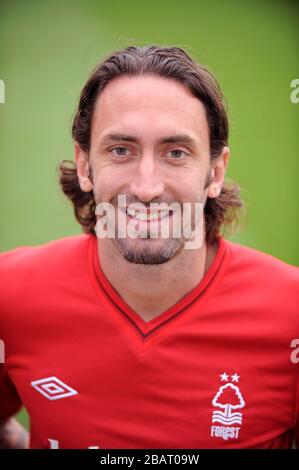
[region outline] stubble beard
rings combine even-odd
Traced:
[[[166,263],[180,253],[184,249],[186,240],[184,236],[177,238],[172,237],[166,238],[149,238],[151,237],[134,239],[126,238],[119,238],[116,233],[116,237],[112,240],[124,259],[133,264],[152,265],[157,265]],[[205,197],[204,192],[212,180],[210,170],[209,168],[202,193],[197,202],[205,204]],[[193,231],[195,228],[193,224]]]
[[[176,238],[171,236],[168,238],[151,238],[149,233],[147,237],[134,239],[128,237],[124,238],[118,236],[118,230],[116,230],[115,237],[110,239],[113,244],[125,260],[133,264],[152,265],[157,265],[166,263],[184,250],[186,240],[183,233],[183,236]],[[209,168],[202,193],[197,202],[203,203],[205,206],[206,198],[204,192],[212,180],[210,170]],[[192,228],[194,231],[194,223]]]

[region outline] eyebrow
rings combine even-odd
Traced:
[[[159,144],[165,144],[169,143],[184,144],[196,148],[197,142],[193,138],[186,134],[177,134],[164,137],[159,140]],[[139,143],[138,138],[130,135],[124,134],[112,133],[105,136],[102,141],[102,144],[107,144],[112,141],[121,141],[126,142]]]

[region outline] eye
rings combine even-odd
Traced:
[[[184,151],[179,149],[175,149],[168,152],[168,154],[170,154],[172,159],[178,160],[183,158],[188,154]]]
[[[118,146],[120,147],[116,147],[112,149],[111,148],[111,152],[114,154],[113,155],[119,158],[120,157],[124,157],[128,156],[128,149],[126,147],[122,147]],[[114,151],[116,153],[113,153]]]

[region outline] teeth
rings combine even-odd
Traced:
[[[161,219],[165,218],[165,217],[169,216],[169,211],[165,210],[147,213],[140,211],[128,208],[127,211],[128,215],[132,217],[138,219],[136,220],[147,221]]]
[[[127,211],[128,215],[132,216],[130,217],[135,217],[135,210],[131,209],[128,208]]]

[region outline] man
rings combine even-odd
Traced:
[[[291,346],[299,333],[298,296],[299,270],[271,256],[224,239],[222,230],[234,223],[241,205],[238,185],[225,183],[225,174],[229,159],[227,117],[220,89],[212,75],[178,47],[133,47],[114,53],[93,71],[83,90],[73,124],[76,166],[64,161],[60,167],[60,181],[63,191],[72,201],[76,217],[84,229],[84,235],[68,237],[35,247],[21,247],[1,255],[1,301],[0,336],[5,344],[5,361],[0,389],[0,415],[2,422],[2,447],[27,447],[26,435],[16,438],[13,416],[23,403],[31,417],[30,448],[290,448],[294,437],[299,439],[298,402],[298,360]],[[180,215],[189,204],[190,230],[177,235],[176,229],[187,227]],[[167,237],[161,235],[164,222],[170,230]],[[203,207],[202,217],[196,217],[196,207]]]

